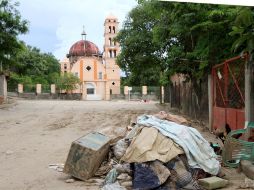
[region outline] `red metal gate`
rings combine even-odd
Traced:
[[[213,120],[212,124],[214,129],[222,127],[228,124],[232,130],[244,128],[245,118],[245,110],[244,112],[245,104],[245,95],[244,91],[245,81],[245,63],[247,59],[246,55],[242,56],[238,56],[230,59],[224,62],[213,67],[212,71],[213,107]]]

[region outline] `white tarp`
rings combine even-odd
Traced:
[[[163,135],[168,137],[172,139],[176,143],[182,147],[188,159],[189,165],[194,168],[201,168],[205,171],[216,176],[219,172],[220,168],[220,162],[216,159],[217,157],[210,145],[202,136],[196,129],[165,120],[158,119],[157,117],[150,115],[143,115],[138,117],[137,124],[149,127],[153,127],[159,130]]]

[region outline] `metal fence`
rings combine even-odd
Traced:
[[[158,86],[148,86],[147,89],[147,94],[150,95],[155,95],[159,97],[160,95],[160,89],[162,89]]]
[[[41,91],[43,93],[51,93],[51,86],[49,85],[42,85],[41,88],[42,88]]]
[[[18,84],[8,84],[7,87],[7,91],[10,92],[18,92]]]
[[[36,93],[36,85],[32,84],[26,84],[28,85],[24,84],[23,87],[24,94],[25,93]]]

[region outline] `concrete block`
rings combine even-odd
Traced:
[[[228,181],[224,179],[222,179],[214,176],[212,177],[201,179],[198,180],[200,185],[206,189],[210,190],[224,187],[228,184]]]
[[[37,94],[41,94],[42,90],[42,88],[41,84],[36,84],[36,92]]]
[[[142,95],[147,95],[147,86],[142,86]]]
[[[18,84],[18,93],[23,93],[23,84]]]
[[[128,95],[128,86],[124,86],[124,95]]]
[[[65,165],[64,170],[65,173],[72,175],[72,176],[82,180],[86,180],[93,176],[101,164],[107,154],[109,150],[110,144],[110,138],[99,133],[95,132],[86,135],[78,139],[72,143]]]
[[[242,172],[249,178],[253,180],[254,180],[254,166],[251,161],[246,160],[242,160],[241,163],[240,162]]]
[[[56,85],[55,84],[51,84],[51,94],[55,94],[56,92]]]

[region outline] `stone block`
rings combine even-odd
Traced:
[[[82,180],[86,180],[93,176],[99,167],[109,151],[110,143],[110,138],[102,134],[95,132],[86,135],[78,139],[72,143],[64,168],[64,173],[66,173],[72,175],[72,176]]]
[[[242,172],[249,178],[253,180],[254,180],[254,166],[251,161],[246,160],[242,160],[241,163],[240,162]]]
[[[224,179],[222,179],[218,177],[212,176],[214,177],[212,177],[201,179],[198,180],[200,185],[206,189],[210,190],[224,187],[228,184],[228,181]]]

